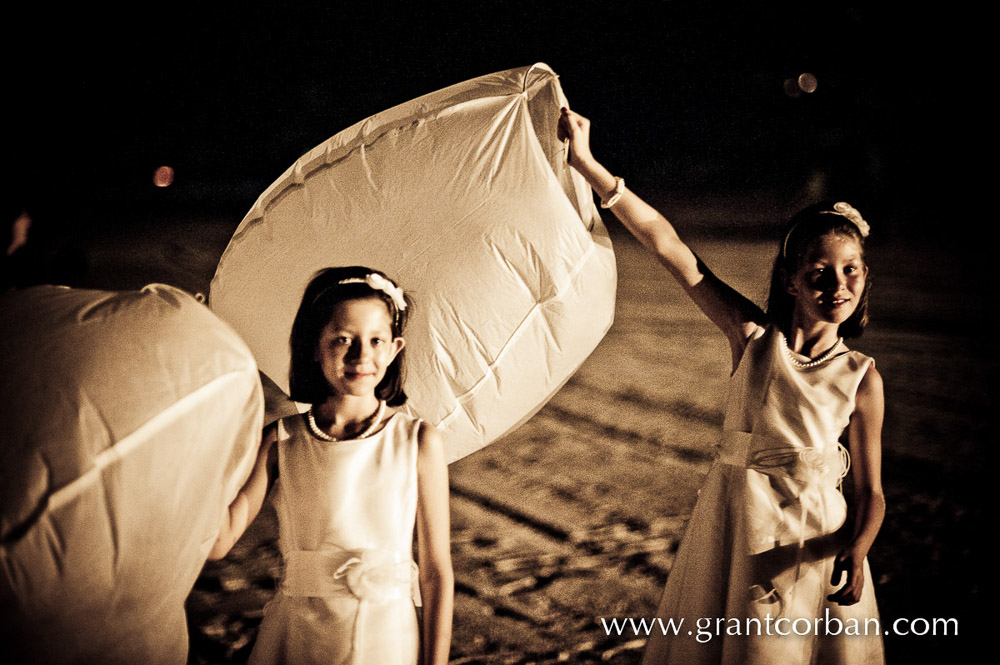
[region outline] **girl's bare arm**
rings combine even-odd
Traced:
[[[450,545],[450,522],[448,476],[443,440],[437,429],[427,424],[421,424],[417,465],[418,483],[417,532],[418,539],[419,583],[423,606],[422,641],[422,664],[427,665],[444,665],[448,662],[451,640],[454,594],[454,581]]]
[[[214,545],[208,556],[209,561],[223,558],[239,539],[259,512],[267,495],[276,466],[276,454],[277,428],[275,423],[264,430],[263,438],[254,467],[249,478],[230,505]]]
[[[756,305],[713,275],[679,236],[670,221],[626,187],[624,193],[611,208],[612,212],[641,243],[653,252],[660,262],[667,268],[697,305],[730,341],[735,363],[741,355],[748,338],[757,324],[763,323],[763,313]],[[616,181],[612,173],[594,158],[589,147],[589,120],[564,108],[559,125],[559,137],[570,139],[570,164],[576,168],[603,200],[607,200],[615,193]]]
[[[845,605],[857,603],[861,598],[864,582],[864,561],[878,533],[885,515],[885,502],[881,479],[881,432],[884,414],[884,399],[882,378],[875,367],[871,366],[860,384],[856,397],[856,406],[848,429],[850,453],[852,462],[856,508],[856,520],[851,541],[841,551],[836,560],[832,583],[839,584],[844,572],[847,576],[846,584],[829,597],[830,601]]]

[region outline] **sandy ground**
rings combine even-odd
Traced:
[[[638,663],[644,642],[640,635],[606,635],[599,618],[651,616],[714,450],[721,421],[728,362],[726,343],[666,274],[631,238],[612,227],[621,280],[616,321],[606,338],[560,393],[519,431],[451,466],[454,558],[457,578],[453,663]],[[981,307],[985,287],[976,290],[956,255],[935,248],[893,245],[869,249],[875,287],[872,297],[873,323],[856,347],[875,357],[886,382],[887,409],[884,440],[884,477],[888,506],[886,523],[870,557],[883,619],[957,617],[959,637],[886,636],[888,662],[931,662],[968,653],[986,621],[978,614],[984,595],[987,415],[996,403],[984,335],[972,334],[987,321]],[[192,664],[246,662],[264,605],[273,593],[280,568],[273,511],[264,513],[225,561],[207,564],[188,600]],[[236,223],[175,219],[156,227],[117,228],[85,241],[87,286],[131,289],[155,280],[202,292]],[[705,261],[722,277],[753,299],[762,300],[772,254],[770,243],[716,239],[691,242]]]

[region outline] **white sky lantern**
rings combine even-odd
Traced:
[[[0,450],[0,651],[14,662],[177,665],[187,658],[187,630],[184,603],[204,563],[225,510],[248,475],[257,454],[264,402],[253,357],[235,333],[193,297],[170,286],[152,285],[140,291],[110,292],[39,286],[0,295],[0,414],[4,429]]]
[[[543,63],[480,77],[424,96],[378,114],[343,130],[302,157],[264,192],[242,222],[221,259],[211,286],[210,306],[245,338],[264,373],[287,392],[290,327],[306,284],[317,270],[331,266],[364,265],[385,271],[416,301],[407,330],[407,409],[445,429],[450,461],[475,451],[527,420],[562,386],[602,339],[613,320],[616,273],[613,251],[586,182],[566,164],[565,148],[556,135],[561,106],[568,106],[555,73]]]

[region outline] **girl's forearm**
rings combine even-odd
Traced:
[[[699,283],[703,276],[698,268],[696,260],[689,247],[681,240],[672,224],[658,211],[626,187],[621,196],[609,209],[640,242],[655,254],[668,270],[686,287],[691,287]],[[614,195],[617,182],[613,174],[594,158],[588,157],[573,164],[602,200],[607,201]]]
[[[885,515],[885,500],[881,482],[881,433],[884,415],[884,398],[882,377],[872,364],[862,379],[855,397],[856,406],[849,425],[849,441],[854,481],[854,498],[856,505],[856,518],[851,546],[865,553],[870,549],[878,533]]]
[[[854,493],[857,504],[857,516],[851,546],[865,555],[871,548],[881,527],[885,513],[885,500],[882,491],[865,489]]]
[[[227,509],[226,515],[216,540],[208,556],[209,561],[221,559],[226,555],[246,529],[249,519],[250,508],[249,501],[245,493],[241,491]]]
[[[614,175],[605,167],[593,157],[585,159],[579,159],[573,162],[573,165],[576,169],[584,178],[595,192],[605,201],[612,196],[616,185],[616,181]]]
[[[452,571],[444,571],[428,575],[421,574],[420,586],[423,606],[422,643],[423,665],[444,665],[448,662],[450,650],[454,596],[454,581]]]
[[[644,236],[651,236],[664,233],[676,238],[676,233],[671,223],[658,211],[626,187],[621,197],[610,208],[617,218],[642,240]],[[603,201],[609,201],[615,192],[617,181],[614,175],[596,159],[590,158],[575,167]]]
[[[261,509],[270,486],[270,481],[273,476],[272,470],[276,463],[275,451],[276,427],[269,427],[265,432],[255,465],[249,477],[229,506],[215,543],[209,555],[210,560],[222,559],[242,535]]]

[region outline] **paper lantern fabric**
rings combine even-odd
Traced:
[[[204,563],[227,506],[249,475],[259,444],[264,400],[254,359],[240,338],[205,306],[177,288],[153,284],[138,292],[107,292],[40,286],[0,295],[0,364],[3,434],[0,457],[0,662],[183,664],[188,653],[184,603]]]
[[[404,288],[415,301],[407,331],[407,410],[445,429],[450,461],[474,451],[519,425],[542,407],[589,355],[612,324],[616,278],[614,255],[588,185],[568,164],[556,130],[561,108],[567,104],[554,71],[541,64],[484,76],[434,92],[366,119],[339,133],[303,156],[266,190],[243,220],[219,262],[208,304],[244,337],[264,373],[283,391],[288,391],[289,333],[305,287],[316,271],[329,266],[364,265],[384,271]]]

